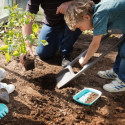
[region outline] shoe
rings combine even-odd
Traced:
[[[2,68],[0,68],[0,81],[2,81],[6,76],[6,71]]]
[[[61,57],[62,63],[61,61],[61,66],[66,67],[72,60],[71,56],[69,55],[71,54],[62,54]]]
[[[3,88],[5,88],[9,94],[13,92],[15,90],[15,86],[12,84],[8,84],[0,82],[0,89]]]
[[[97,74],[99,77],[107,79],[115,79],[119,76],[112,70],[114,69],[110,69],[110,70],[103,71],[99,71]]]
[[[109,92],[118,92],[125,91],[125,83],[123,82],[118,78],[115,78],[117,79],[108,84],[105,84],[103,87],[103,89]]]

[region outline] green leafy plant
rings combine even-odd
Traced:
[[[12,8],[9,4],[9,6],[4,8],[9,10],[9,16],[7,24],[1,23],[0,26],[0,32],[1,38],[4,43],[5,44],[0,47],[0,52],[5,55],[6,61],[9,62],[12,56],[17,57],[18,57],[22,54],[26,54],[26,48],[27,46],[25,42],[27,40],[29,40],[30,44],[34,44],[37,40],[37,33],[39,29],[39,25],[38,24],[34,22],[33,18],[35,18],[35,15],[27,11],[23,11],[22,9],[18,8],[18,5],[13,5]],[[32,29],[33,33],[32,34],[27,36],[24,38],[23,39],[22,28],[24,24],[28,24],[32,21],[33,22]],[[48,45],[48,42],[44,40],[40,41],[43,45]]]

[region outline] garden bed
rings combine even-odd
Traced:
[[[0,55],[0,67],[3,67],[7,71],[7,75],[3,82],[12,83],[16,86],[16,90],[10,95],[10,103],[7,105],[9,109],[9,113],[4,118],[0,120],[0,125],[124,125],[125,123],[125,92],[115,93],[110,93],[103,90],[102,87],[105,84],[111,82],[110,80],[102,79],[96,75],[99,70],[103,70],[110,69],[113,65],[117,51],[115,49],[111,52],[90,69],[88,70],[79,77],[70,82],[68,85],[61,89],[56,88],[56,84],[55,75],[63,68],[60,66],[59,53],[53,59],[42,61],[36,56],[35,61],[35,69],[27,71],[26,72],[18,60],[13,60],[7,65],[4,55]],[[94,88],[102,91],[102,96],[91,106],[86,106],[79,104],[73,100],[73,95],[74,95],[85,87]],[[74,50],[72,55],[74,58],[87,48],[93,36],[85,34],[87,35],[81,35],[77,42],[75,43]],[[103,43],[103,45],[99,51],[95,54],[94,58],[97,58],[100,54],[102,52],[108,48],[112,44],[117,40],[117,36],[115,37],[109,38],[107,44]],[[75,66],[75,71],[79,71],[79,67]]]

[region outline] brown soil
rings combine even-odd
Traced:
[[[85,102],[86,103],[88,104],[94,101],[98,96],[98,94],[92,92]]]
[[[32,58],[29,54],[25,55],[21,55],[20,60],[20,61],[26,70],[33,70],[35,68],[35,64],[33,56]]]
[[[3,55],[0,55],[0,66],[4,68],[7,72],[7,77],[2,81],[9,84],[11,83],[16,86],[16,90],[10,94],[10,103],[8,104],[9,112],[4,118],[0,120],[0,125],[125,125],[125,92],[115,93],[110,93],[103,90],[102,86],[107,83],[111,82],[111,80],[101,79],[96,75],[99,70],[105,70],[110,69],[113,65],[117,51],[116,49],[112,51],[96,64],[80,76],[72,81],[60,90],[56,86],[56,82],[55,78],[57,73],[63,68],[60,66],[59,53],[53,59],[42,61],[37,57],[35,59],[35,69],[31,70],[25,71],[21,64],[18,60],[13,60],[8,64],[7,64]],[[73,96],[78,92],[86,87],[94,88],[102,91],[102,96],[91,106],[86,106],[78,103],[73,100]],[[92,35],[81,35],[80,39],[75,43],[74,50],[72,56],[74,58],[87,48],[92,38]],[[93,59],[97,58],[101,53],[109,47],[116,41],[118,40],[116,35],[116,37],[112,37],[102,43],[102,45],[98,52],[95,54]],[[75,69],[76,72],[80,70],[80,68],[76,66]]]

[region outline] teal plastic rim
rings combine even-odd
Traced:
[[[96,89],[90,88],[86,88],[82,90],[75,95],[74,94],[73,99],[77,102],[81,104],[90,106],[91,105],[102,95],[102,92]],[[98,97],[90,103],[81,102],[79,99],[80,98],[86,94],[90,92],[92,92],[98,94]]]

